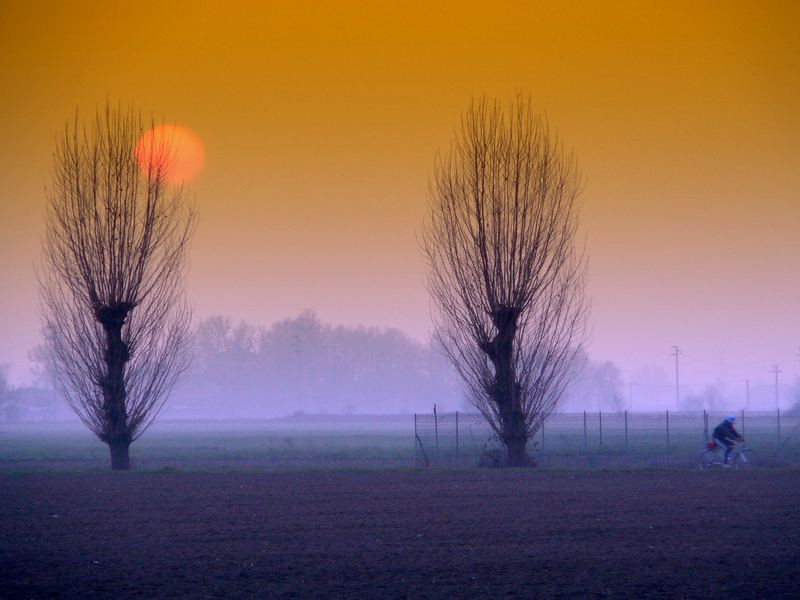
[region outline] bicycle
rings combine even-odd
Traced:
[[[706,443],[706,446],[700,454],[699,461],[699,469],[722,468],[726,466],[724,460],[724,454],[725,448],[712,440]],[[729,456],[728,464],[737,469],[749,469],[758,466],[758,458],[756,453],[752,450],[746,447],[743,441],[736,443],[734,448]]]

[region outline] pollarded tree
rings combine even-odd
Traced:
[[[165,179],[174,151],[170,139],[154,139],[142,145],[143,123],[136,113],[106,106],[87,128],[76,118],[57,141],[47,196],[46,228],[43,243],[43,268],[40,278],[41,303],[47,361],[58,389],[83,422],[110,448],[112,470],[129,470],[129,447],[155,419],[175,382],[188,366],[189,354],[187,345],[191,315],[183,290],[188,245],[196,222],[195,212],[185,204],[182,187],[168,188]]]
[[[473,103],[464,116],[450,152],[437,158],[430,193],[432,212],[421,241],[429,266],[429,288],[438,310],[436,336],[465,384],[469,399],[484,416],[506,448],[509,466],[527,463],[526,445],[562,397],[585,339],[588,304],[584,296],[586,261],[574,246],[577,229],[577,201],[581,186],[577,164],[550,132],[546,120],[532,110],[530,101],[519,97],[506,111],[484,99]]]

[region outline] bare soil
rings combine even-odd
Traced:
[[[0,475],[0,597],[7,598],[569,598],[800,598],[800,472],[775,470],[750,472],[465,470],[457,471],[333,471],[268,473],[50,473]]]

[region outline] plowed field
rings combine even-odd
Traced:
[[[800,472],[759,470],[754,472],[463,470],[459,471],[335,470],[273,473],[69,473],[0,475],[0,596],[7,598],[351,598],[796,598],[800,597]]]

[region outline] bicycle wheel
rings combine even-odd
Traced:
[[[750,469],[758,466],[758,459],[757,454],[752,450],[748,449],[744,449],[737,453],[734,462],[736,469]]]
[[[701,452],[699,459],[699,469],[707,469],[721,466],[723,459],[722,454],[719,449],[709,449],[707,448]]]

